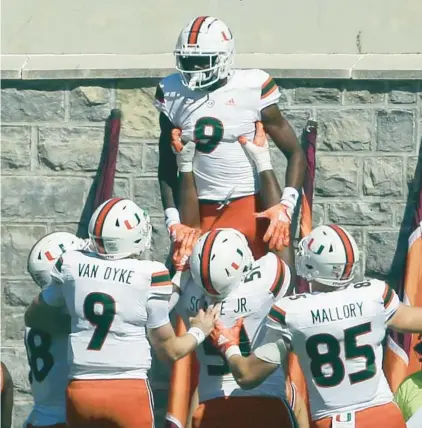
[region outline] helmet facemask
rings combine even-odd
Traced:
[[[217,53],[216,52],[208,53],[203,53],[195,49],[188,48],[175,51],[176,63],[176,69],[181,73],[183,84],[192,90],[199,89],[203,89],[211,86],[228,76],[230,70],[232,65],[234,55],[234,51]]]

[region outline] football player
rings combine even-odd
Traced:
[[[422,332],[422,309],[403,305],[395,292],[384,281],[370,280],[353,283],[354,271],[359,258],[358,248],[352,236],[344,229],[335,225],[318,226],[308,237],[301,240],[297,256],[297,273],[311,282],[312,293],[298,295],[280,299],[270,310],[267,320],[267,335],[261,345],[248,357],[242,357],[239,345],[239,325],[232,329],[224,329],[220,324],[214,339],[219,339],[235,378],[243,388],[261,383],[277,369],[291,348],[296,352],[307,380],[313,424],[314,428],[365,428],[376,427],[405,428],[405,422],[399,409],[393,401],[393,396],[382,370],[383,349],[382,344],[387,327],[404,332]]]
[[[14,387],[12,378],[10,373],[5,364],[1,362],[0,376],[1,390],[1,428],[11,428],[12,426],[13,400],[14,394]]]
[[[168,76],[159,83],[156,90],[155,105],[160,113],[159,169],[158,173],[167,227],[177,236],[186,232],[180,223],[206,231],[212,228],[235,227],[245,234],[256,259],[268,252],[263,239],[273,248],[280,250],[288,246],[290,221],[303,182],[306,165],[305,157],[293,130],[278,108],[280,93],[277,85],[267,72],[257,69],[233,69],[235,46],[233,35],[227,25],[219,19],[208,16],[201,16],[192,20],[182,30],[177,41],[175,51],[177,73]],[[272,199],[267,201],[260,200],[259,195],[260,188],[257,171],[254,164],[237,141],[240,135],[252,139],[256,121],[262,121],[265,130],[287,159],[286,186],[282,195],[279,185]],[[174,155],[188,140],[196,143],[193,171],[200,204],[201,224],[194,224],[186,208],[179,214],[177,199],[177,163]],[[264,221],[253,217],[253,213],[273,206],[278,206],[264,216],[279,222],[281,233],[277,236],[272,236]]]
[[[189,318],[195,316],[200,308],[205,307],[216,302],[221,302],[220,318],[230,325],[243,316],[244,322],[241,332],[240,347],[242,354],[246,356],[250,354],[265,334],[265,319],[271,307],[289,288],[291,277],[290,270],[286,263],[272,252],[255,261],[245,237],[236,229],[214,229],[204,234],[195,245],[190,260],[191,277],[183,273],[182,279],[189,278],[181,283],[181,296],[175,309],[189,326]],[[293,412],[286,401],[284,372],[281,366],[267,379],[255,388],[246,391],[239,388],[230,371],[229,366],[208,339],[196,351],[200,366],[198,393],[200,403],[193,416],[192,424],[193,428],[231,427],[235,426],[296,427]]]
[[[68,338],[67,330],[57,334],[51,334],[39,329],[27,328],[25,334],[25,344],[30,370],[29,377],[34,404],[31,412],[26,421],[26,428],[38,427],[61,428],[66,428],[66,389],[68,382],[67,346]],[[88,243],[72,234],[65,232],[55,232],[41,238],[32,248],[28,257],[28,271],[35,282],[42,290],[51,283],[51,272],[57,259],[66,251],[81,250],[87,247]],[[66,314],[62,314],[68,322],[70,316]]]
[[[53,281],[33,302],[25,314],[25,320],[28,327],[35,328],[55,323],[57,308],[67,308],[71,318],[71,330],[69,338],[69,384],[67,390],[67,425],[72,428],[115,426],[125,428],[153,426],[153,403],[147,375],[151,365],[150,342],[158,355],[170,361],[175,361],[195,349],[212,330],[218,310],[217,306],[198,313],[191,321],[191,327],[185,335],[176,337],[169,320],[169,299],[172,292],[172,284],[168,271],[162,263],[142,259],[142,253],[150,248],[152,228],[148,214],[129,199],[112,198],[100,205],[91,217],[89,231],[93,252],[70,251],[63,254],[56,263],[52,272]]]

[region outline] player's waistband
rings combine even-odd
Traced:
[[[199,203],[201,204],[208,205],[227,205],[234,201],[242,199],[256,196],[256,194],[247,194],[249,195],[237,196],[239,197],[228,198],[217,200],[203,199],[199,199]]]

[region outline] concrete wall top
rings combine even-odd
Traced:
[[[184,0],[182,4],[172,0],[71,0],[3,0],[2,7],[1,49],[3,54],[13,55],[52,54],[107,54],[130,55],[159,54],[172,52],[179,31],[189,20],[198,15],[212,15],[224,19],[235,35],[238,53],[289,54],[402,54],[422,52],[422,2],[418,0],[230,0],[221,1],[201,0]]]

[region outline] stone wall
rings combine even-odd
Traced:
[[[157,175],[157,114],[152,104],[156,80],[145,80],[26,82],[3,81],[1,110],[2,222],[2,358],[10,368],[16,385],[15,428],[27,416],[30,404],[26,357],[23,347],[23,315],[25,308],[38,291],[26,272],[26,257],[33,243],[46,233],[58,230],[76,231],[98,164],[104,135],[104,122],[111,108],[119,106],[124,115],[114,194],[132,198],[149,211],[154,223],[153,243],[155,257],[162,260],[168,250],[168,240],[163,221]],[[421,138],[422,90],[420,81],[284,81],[278,81],[282,89],[280,108],[293,125],[299,136],[310,115],[318,119],[317,164],[314,213],[315,224],[334,222],[349,227],[363,250],[361,272],[365,269],[368,275],[388,275],[394,255],[408,195],[408,185],[413,177]],[[168,370],[156,362],[152,374],[158,417],[163,417],[166,403]],[[274,150],[274,163],[282,183],[286,161]]]

